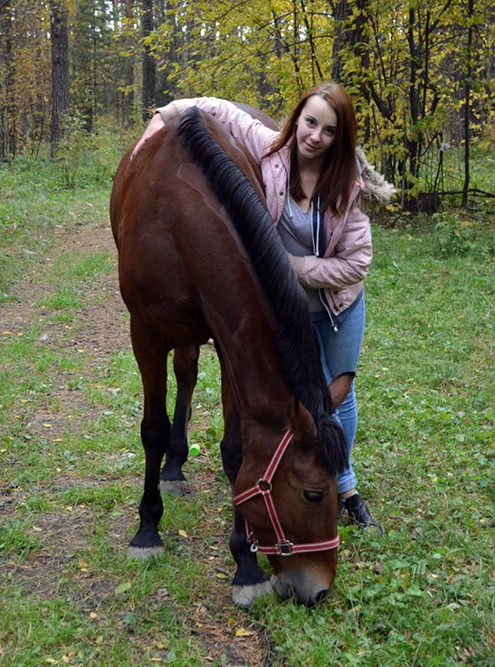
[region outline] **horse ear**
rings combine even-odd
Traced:
[[[317,429],[313,418],[309,412],[301,402],[294,398],[293,405],[289,417],[289,424],[296,441],[300,441],[307,438],[309,436],[317,438]]]

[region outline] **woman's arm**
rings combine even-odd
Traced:
[[[290,256],[291,264],[301,284],[307,287],[316,288],[339,288],[357,283],[363,280],[368,273],[372,257],[372,246],[369,219],[362,211],[355,207],[349,213],[342,235],[335,248],[335,254],[328,258],[319,258],[313,255],[298,257]]]
[[[178,100],[156,110],[155,115],[134,150],[131,159],[140,149],[147,139],[164,126],[167,122],[180,115],[187,109],[195,106],[216,118],[238,142],[245,147],[255,160],[259,163],[278,133],[266,127],[259,121],[254,119],[247,113],[241,110],[229,101],[211,97],[194,98]]]

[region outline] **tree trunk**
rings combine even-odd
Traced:
[[[50,155],[54,158],[63,133],[63,118],[69,111],[69,66],[68,43],[68,24],[67,7],[64,0],[53,0],[51,4],[51,53],[52,75],[52,99],[51,132]]]
[[[356,75],[359,81],[357,94],[354,95],[357,111],[364,105],[367,109],[370,98],[370,88],[367,84],[366,79],[369,68],[369,49],[365,35],[369,0],[338,0],[334,10],[335,32],[332,53],[332,80],[340,83],[345,86],[349,86]],[[357,70],[350,72],[347,77],[344,67],[344,59],[348,59],[350,54],[359,58]],[[369,117],[365,116],[366,120],[364,138],[364,142],[368,141],[371,131]],[[356,16],[350,21],[355,8],[359,11]],[[356,84],[354,83],[354,94]]]
[[[369,0],[338,0],[333,16],[336,23],[332,54],[332,80],[346,84],[342,58],[344,55],[342,52],[346,45],[352,53],[361,59],[361,70],[368,67],[369,61],[367,49],[363,48],[364,38],[364,31],[366,24],[366,11],[368,6]],[[358,15],[353,21],[352,25],[349,25],[349,19],[355,6],[358,11]]]
[[[468,38],[466,58],[467,61],[464,94],[464,180],[462,200],[462,206],[467,206],[470,177],[470,99],[471,89],[472,67],[472,50],[473,22],[470,20],[468,30]],[[474,0],[468,0],[468,15],[469,19],[473,18],[474,10]]]
[[[142,112],[144,122],[149,118],[149,114],[155,105],[156,68],[155,61],[151,54],[149,46],[144,45],[143,52],[143,77],[142,100],[143,107]],[[143,38],[146,38],[153,30],[153,0],[143,0],[142,27]]]

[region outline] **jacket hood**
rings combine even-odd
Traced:
[[[368,161],[363,151],[360,147],[356,147],[356,155],[361,168],[361,176],[363,183],[361,191],[361,196],[367,203],[382,206],[388,205],[397,189],[380,174],[375,169]]]

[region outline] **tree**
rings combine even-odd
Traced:
[[[52,104],[50,149],[51,157],[55,155],[63,133],[63,122],[69,111],[69,54],[68,21],[67,7],[64,0],[51,0],[51,84],[52,95],[51,100]]]
[[[150,110],[154,107],[155,103],[156,69],[156,63],[151,53],[151,49],[149,43],[146,38],[153,32],[153,0],[142,0],[143,7],[142,12],[142,28],[143,42],[142,65],[143,77],[142,90],[143,120],[146,121],[149,116]]]

